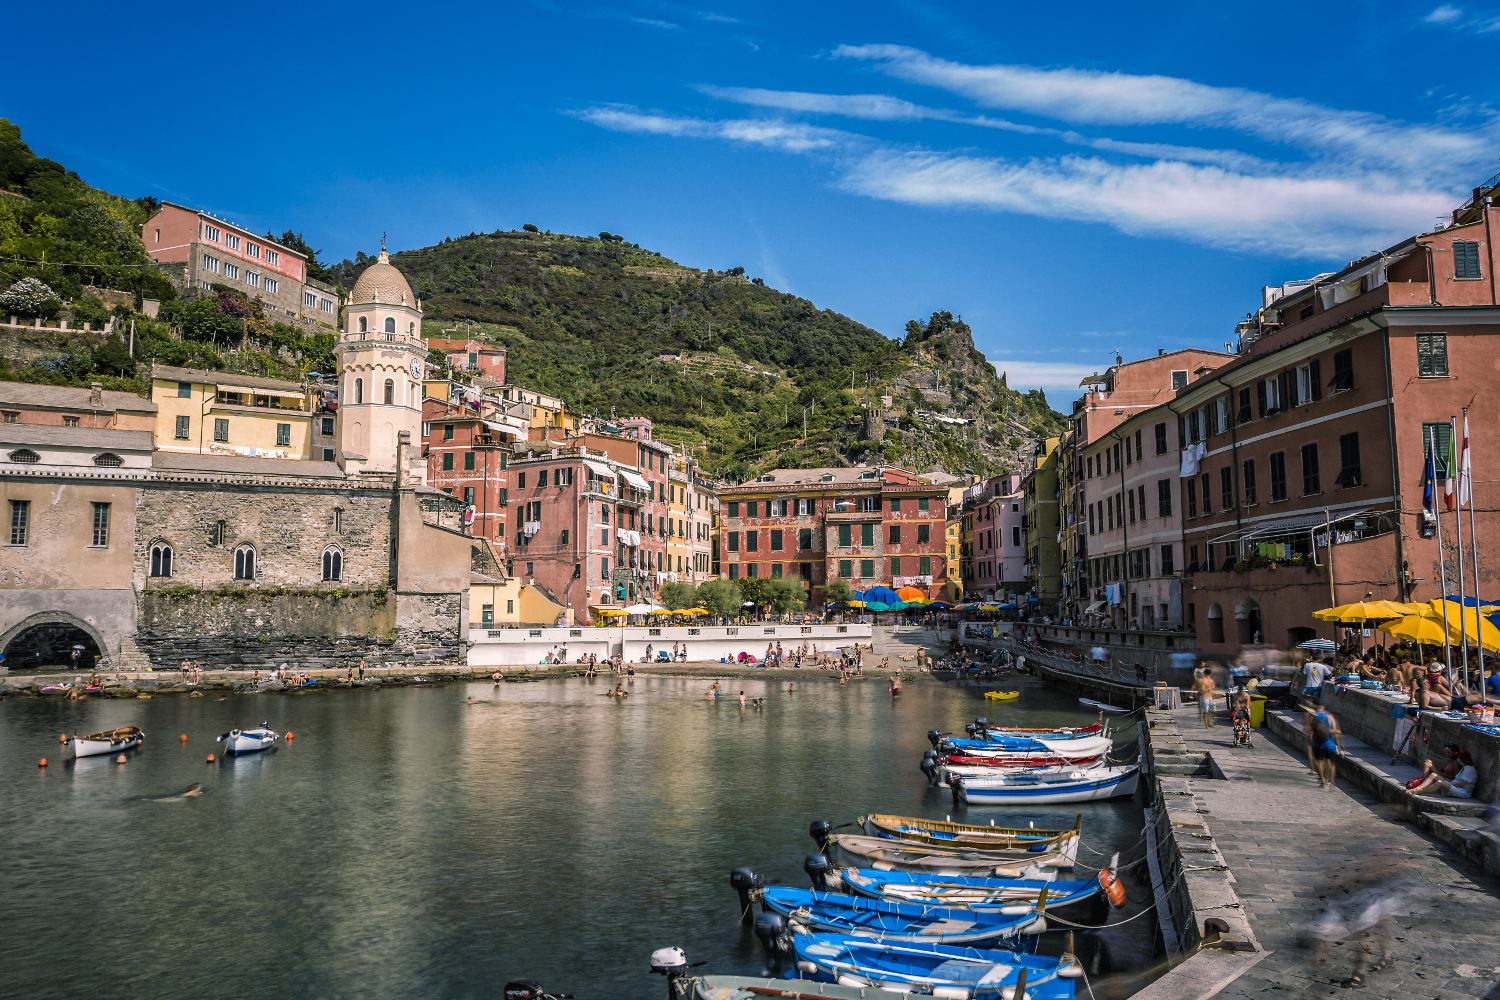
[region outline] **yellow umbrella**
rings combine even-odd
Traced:
[[[1490,608],[1462,608],[1455,602],[1445,602],[1449,605],[1447,611],[1447,623],[1448,631],[1455,644],[1460,644],[1465,640],[1482,646],[1486,651],[1500,652],[1500,631],[1483,616],[1487,613],[1494,613]],[[1442,625],[1441,601],[1432,601],[1433,607],[1427,616],[1438,625]]]
[[[602,616],[609,617],[619,617],[624,616],[626,612],[615,609],[599,609],[595,611],[595,613]]]
[[[1397,602],[1380,600],[1382,601],[1360,602],[1313,612],[1312,616],[1315,620],[1337,622],[1349,622],[1393,619],[1415,614],[1421,614],[1425,605],[1411,605]]]
[[[678,614],[683,612],[662,608],[648,612],[652,615],[665,615]]]
[[[1430,645],[1445,646],[1449,644],[1449,639],[1440,620],[1435,620],[1430,617],[1414,615],[1386,622],[1378,626],[1378,630],[1395,637]]]
[[[677,612],[677,613],[685,615],[701,615],[709,613],[705,609],[699,608],[690,608],[692,609],[687,609]]]

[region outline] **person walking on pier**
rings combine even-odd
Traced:
[[[1199,668],[1200,673],[1194,685],[1197,690],[1201,724],[1206,728],[1214,727],[1213,715],[1217,691],[1212,674],[1207,668]]]
[[[1309,702],[1304,705],[1306,715],[1305,733],[1321,788],[1332,789],[1335,782],[1335,762],[1339,750],[1337,740],[1340,733],[1336,719],[1322,706]]]

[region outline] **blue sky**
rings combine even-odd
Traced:
[[[691,266],[736,267],[895,336],[908,319],[950,309],[971,323],[979,347],[1020,387],[1043,386],[1058,409],[1075,395],[1078,378],[1112,361],[1186,346],[1221,347],[1265,285],[1317,274],[1430,226],[1499,169],[1500,7],[1394,3],[1202,5],[683,4],[649,0],[584,3],[285,5],[28,5],[10,14],[15,37],[52,39],[67,71],[9,74],[0,107],[34,147],[110,190],[199,206],[258,230],[297,228],[329,259],[373,250],[384,232],[392,249],[427,245],[450,235],[537,223],[542,229],[616,233]]]

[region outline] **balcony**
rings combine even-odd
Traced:
[[[353,332],[340,335],[340,339],[343,344],[358,344],[366,342],[407,346],[420,351],[425,356],[427,349],[425,341],[418,337],[397,333],[373,332]]]

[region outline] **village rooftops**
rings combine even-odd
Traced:
[[[775,491],[823,490],[856,487],[867,487],[884,489],[907,488],[936,491],[944,488],[912,473],[893,467],[856,467],[852,468],[787,469],[774,470],[737,486],[724,487],[719,492],[727,494]]]
[[[31,408],[88,411],[123,411],[155,414],[156,404],[133,393],[111,390],[102,390],[98,402],[93,401],[93,389],[16,382],[0,382],[0,407]]]
[[[347,478],[343,470],[337,463],[308,460],[299,461],[220,454],[205,454],[159,451],[154,454],[153,466],[158,470],[167,472],[269,476],[283,479],[342,480]]]
[[[194,383],[238,389],[252,390],[260,394],[277,394],[300,397],[306,393],[306,386],[300,383],[262,377],[225,372],[179,368],[160,364],[153,364],[151,374],[152,380]]]

